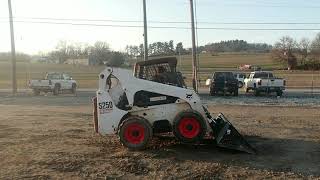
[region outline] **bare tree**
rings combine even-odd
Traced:
[[[318,33],[313,41],[312,40],[311,47],[311,51],[313,58],[318,60],[319,62],[320,60],[320,33]]]
[[[108,43],[100,41],[97,41],[91,49],[91,54],[93,59],[94,57],[94,61],[99,64],[103,64],[109,60],[111,56],[111,52]]]
[[[281,38],[280,39],[279,41],[275,43],[274,47],[281,50],[291,52],[297,47],[297,43],[294,39],[289,36],[285,36]]]
[[[287,64],[288,70],[293,69],[295,68],[297,64],[297,60],[293,53],[293,51],[297,49],[297,43],[294,39],[289,36],[285,36],[281,38],[279,38],[281,39],[277,42],[275,44],[271,54],[273,59],[280,62]]]
[[[311,43],[309,39],[307,38],[302,38],[301,41],[300,40],[298,47],[299,45],[299,51],[301,55],[301,60],[300,64],[303,65],[304,65],[309,54]]]
[[[112,54],[109,61],[108,61],[107,65],[117,67],[121,66],[126,60],[125,55],[123,53],[117,52],[112,52]]]
[[[67,41],[62,40],[60,41],[59,41],[56,47],[56,48],[55,52],[52,53],[54,57],[56,57],[58,60],[59,64],[61,64],[65,62],[68,58],[68,50],[67,43],[68,45]]]

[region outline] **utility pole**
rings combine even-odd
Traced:
[[[179,69],[181,72],[182,64],[181,51],[180,47],[179,49]]]
[[[193,78],[192,80],[193,88],[195,92],[198,92],[198,84],[197,79],[198,81],[197,74],[197,60],[196,53],[197,55],[196,49],[195,32],[194,15],[193,0],[190,0],[190,4],[191,20],[192,39],[192,68],[193,72],[192,74]]]
[[[144,22],[144,61],[147,61],[148,59],[148,41],[147,26],[147,19],[146,4],[146,0],[143,0],[143,6]]]
[[[12,9],[11,4],[11,0],[8,0],[9,16],[10,27],[11,37],[11,50],[12,68],[12,93],[15,94],[17,93],[17,89],[16,72],[16,59],[15,46],[14,31],[13,24]]]

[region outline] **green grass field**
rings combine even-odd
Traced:
[[[98,74],[105,68],[102,66],[86,66],[59,64],[49,64],[31,63],[17,62],[17,70],[18,88],[27,88],[28,81],[31,79],[42,79],[47,72],[67,72],[71,74],[75,80],[77,80],[80,88],[97,88],[97,84]],[[243,54],[235,53],[233,54],[221,54],[214,56],[204,54],[200,55],[199,63],[200,67],[199,76],[202,83],[215,71],[229,70],[238,71],[237,67],[242,64],[247,64],[256,65],[268,70],[284,68],[279,64],[275,63],[271,58],[269,54]],[[276,76],[286,78],[288,87],[311,87],[313,78],[313,86],[320,87],[320,71],[311,72],[313,71],[295,71],[275,70],[274,72]],[[11,88],[11,65],[9,61],[0,61],[0,88]],[[186,82],[190,86],[191,78],[191,71],[192,67],[191,56],[181,56],[181,61],[178,56],[178,68],[187,78]]]

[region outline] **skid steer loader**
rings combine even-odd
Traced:
[[[118,134],[122,144],[128,148],[134,150],[140,150],[145,148],[154,134],[171,133],[182,143],[193,143],[198,144],[209,138],[218,146],[225,148],[233,149],[250,153],[255,153],[255,151],[226,118],[222,113],[214,119],[202,104],[200,98],[195,91],[186,87],[181,73],[176,71],[177,58],[162,58],[136,63],[134,67],[134,72],[124,69],[108,67],[99,75],[99,87],[93,100],[94,110],[94,127],[96,132],[103,135],[110,134]]]

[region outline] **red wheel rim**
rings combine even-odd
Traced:
[[[141,124],[135,123],[130,123],[132,124],[128,124],[125,129],[124,136],[127,142],[131,143],[132,144],[138,144],[142,142],[143,142],[145,135],[145,128]]]
[[[188,117],[184,117],[186,118],[181,119],[178,127],[179,129],[180,134],[185,137],[191,139],[195,137],[199,134],[200,130],[200,124],[196,118]]]

